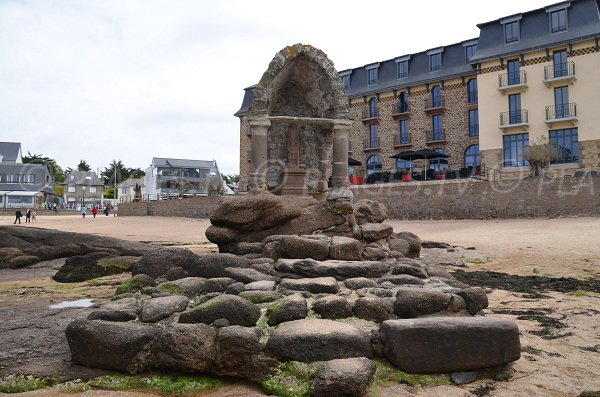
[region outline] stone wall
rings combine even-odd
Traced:
[[[569,177],[564,178],[526,179],[511,181],[486,181],[474,179],[443,181],[417,182],[394,184],[351,186],[355,199],[366,198],[380,201],[387,207],[390,218],[405,219],[477,219],[576,216],[600,216],[600,177],[588,177],[579,178]]]
[[[176,217],[201,218],[208,218],[216,207],[221,197],[219,196],[211,196],[209,197],[194,197],[182,199],[175,199],[144,202],[139,202],[123,203],[119,204],[118,213],[119,216],[146,216],[151,215],[155,216]]]

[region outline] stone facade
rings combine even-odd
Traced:
[[[450,157],[448,161],[448,167],[455,169],[464,167],[464,153],[470,145],[478,144],[478,137],[469,137],[468,118],[468,109],[477,109],[477,104],[467,104],[467,76],[463,79],[454,79],[406,88],[404,92],[409,92],[409,104],[410,114],[407,119],[409,127],[409,145],[398,145],[400,132],[400,121],[403,117],[393,116],[393,108],[398,102],[398,97],[402,90],[384,92],[380,94],[351,99],[351,114],[353,121],[351,133],[351,157],[362,162],[362,166],[354,168],[354,176],[365,176],[366,166],[368,158],[373,155],[377,155],[381,158],[383,171],[396,172],[396,160],[389,157],[403,151],[428,147],[435,149],[445,149]],[[425,103],[431,98],[431,88],[438,84],[443,87],[442,91],[444,108],[434,111],[426,111]],[[445,139],[433,142],[428,140],[427,136],[432,134],[432,118],[433,114],[441,114]],[[378,125],[378,134],[379,144],[377,148],[365,148],[364,142],[369,139],[369,125],[374,123]],[[364,113],[369,111],[369,101],[374,97],[378,98],[378,111],[379,117],[375,119],[361,120]],[[413,163],[416,168],[427,166],[423,160],[417,160]],[[474,73],[471,78],[477,78]]]

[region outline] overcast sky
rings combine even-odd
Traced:
[[[300,1],[222,0],[85,0],[0,0],[0,141],[22,142],[23,151],[55,158],[63,168],[76,166],[80,159],[85,159],[94,170],[106,167],[113,159],[122,160],[127,167],[146,169],[154,156],[163,157],[216,160],[222,173],[239,173],[239,120],[233,116],[242,103],[243,88],[257,83],[275,53],[285,46],[300,42],[322,48],[339,71],[477,37],[477,24],[552,4],[542,0],[350,1],[304,0]]]

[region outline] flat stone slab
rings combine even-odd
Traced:
[[[143,303],[143,307],[140,314],[139,318],[141,322],[154,323],[170,316],[175,313],[184,311],[187,307],[189,302],[187,297],[182,296],[167,296],[147,300]]]
[[[362,357],[372,358],[373,354],[369,334],[352,325],[330,320],[318,319],[303,319],[280,324],[273,332],[266,346],[267,352],[281,361],[299,361],[303,362],[324,361],[343,358]]]
[[[284,290],[305,291],[316,294],[323,293],[327,293],[336,294],[340,290],[337,280],[332,277],[319,277],[315,278],[293,279],[283,279],[280,283],[279,288]]]
[[[387,273],[390,269],[391,264],[383,262],[373,261],[345,261],[337,260],[317,261],[309,259],[300,260],[294,259],[281,259],[274,265],[275,272],[282,277],[318,277],[331,276],[341,281],[351,278],[363,277],[368,278],[377,278],[382,276]]]
[[[482,317],[436,317],[429,318],[398,320],[388,320],[383,323],[380,330],[382,340],[384,344],[384,355],[392,364],[407,373],[441,373],[462,372],[498,366],[520,359],[520,347],[519,332],[516,322],[510,319]]]
[[[384,239],[392,235],[393,231],[393,227],[391,225],[383,223],[366,223],[361,226],[361,232],[364,239],[369,241],[373,241],[377,240]]]
[[[259,307],[245,299],[234,295],[220,295],[180,314],[179,323],[198,323],[211,324],[218,319],[227,319],[231,325],[254,326],[260,317],[260,311]]]

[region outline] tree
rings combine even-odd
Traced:
[[[557,160],[561,158],[561,153],[557,146],[553,142],[549,142],[545,136],[541,136],[533,145],[528,146],[523,149],[523,158],[528,161],[531,171],[531,177],[538,177],[543,176],[543,171],[553,160]]]
[[[22,157],[23,163],[44,164],[48,169],[50,173],[53,177],[54,181],[59,183],[64,181],[64,172],[62,168],[57,164],[55,160],[45,156],[36,154],[32,155],[29,151],[28,154]]]
[[[81,159],[78,165],[77,166],[77,171],[90,171],[90,169],[91,169],[89,165],[85,160]]]
[[[185,179],[180,177],[178,177],[175,181],[174,183],[175,187],[179,192],[179,196],[181,197],[189,190],[193,189],[193,184]]]
[[[234,184],[239,182],[240,176],[239,174],[228,174],[230,175],[221,174],[221,176],[223,180],[226,184]]]
[[[104,198],[109,199],[114,199],[115,197],[115,191],[114,187],[106,187],[103,192]]]
[[[113,160],[111,164],[102,171],[101,172],[101,177],[102,175],[104,185],[115,185],[115,178],[114,174],[116,169],[116,183],[119,183],[130,178],[142,178],[146,173],[139,168],[127,168],[121,160]]]

